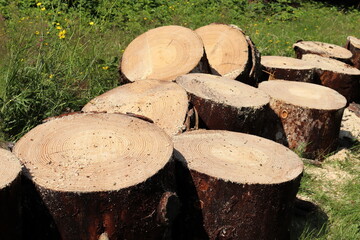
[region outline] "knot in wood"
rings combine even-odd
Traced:
[[[224,226],[219,229],[218,228],[218,233],[216,239],[218,240],[222,240],[235,239],[234,237],[235,227],[228,225],[226,226]]]
[[[157,211],[157,221],[162,224],[165,225],[170,225],[174,220],[177,216],[180,210],[180,201],[176,193],[172,192],[165,192],[162,196],[159,203]]]
[[[286,119],[288,117],[288,113],[287,110],[282,110],[280,114],[280,116],[282,119]]]

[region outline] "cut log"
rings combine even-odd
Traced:
[[[184,206],[185,222],[182,229],[178,231],[186,235],[183,239],[288,239],[292,208],[299,185],[303,169],[303,164],[299,157],[287,148],[270,140],[247,134],[215,130],[197,130],[174,136],[174,156],[178,163],[177,167],[179,179],[184,182],[179,190],[179,197],[185,200]]]
[[[302,59],[311,64],[316,68],[316,77],[320,80],[316,80],[323,85],[327,87],[331,88],[337,91],[341,94],[346,97],[349,104],[353,101],[358,101],[360,97],[360,70],[356,69],[356,68],[342,62],[332,59],[327,58],[312,54],[305,54]]]
[[[21,239],[21,187],[20,178],[21,168],[20,162],[10,151],[0,148],[0,239]]]
[[[223,77],[206,74],[187,74],[177,78],[176,82],[183,87],[188,93],[190,101],[196,110],[201,121],[206,129],[228,130],[249,133],[257,135],[261,135],[264,124],[266,120],[266,115],[269,109],[269,96],[260,90],[240,82]]]
[[[50,212],[62,239],[85,239],[96,240],[107,235],[109,239],[161,239],[165,234],[175,215],[177,207],[177,197],[173,190],[174,178],[172,157],[173,147],[170,137],[162,130],[155,125],[139,119],[121,114],[112,114],[106,113],[90,114],[84,113],[67,116],[52,120],[34,128],[17,142],[14,149],[15,154],[20,158],[27,170],[26,177],[32,180],[46,207]]]
[[[83,107],[82,111],[87,112],[129,113],[141,115],[146,117],[152,120],[167,133],[171,136],[181,132],[183,130],[186,113],[188,109],[188,98],[185,90],[177,84],[172,82],[152,80],[144,80],[121,86],[111,90],[95,98]]]
[[[357,38],[352,36],[348,36],[347,39],[346,47],[353,55],[351,61],[354,67],[360,69],[360,39]]]
[[[238,80],[247,84],[255,86],[257,83],[257,73],[261,73],[260,58],[260,53],[256,50],[255,46],[248,36],[247,37],[240,28],[234,25],[229,25],[223,24],[213,23],[199,28],[194,31],[200,36],[204,43],[206,53],[212,74],[218,75]]]
[[[314,41],[298,41],[297,43],[293,44],[293,47],[295,51],[297,58],[301,59],[304,54],[314,54],[329,58],[332,58],[349,64],[351,63],[352,53],[348,50],[347,49],[337,45],[326,43]]]
[[[293,81],[306,82],[314,83],[315,79],[314,72],[315,70],[313,65],[309,64],[305,61],[300,59],[293,58],[280,56],[263,56],[261,59],[261,63],[263,71],[262,77],[261,81],[277,79],[281,79]]]
[[[205,55],[204,46],[199,36],[193,30],[179,26],[163,26],[147,31],[136,38],[128,45],[123,54],[120,66],[121,82],[125,83],[148,79],[153,79],[173,81],[178,76],[192,72],[209,72],[209,66]]]
[[[340,129],[340,125],[344,109],[346,105],[346,99],[340,94],[329,88],[315,84],[300,82],[279,80],[275,81],[268,81],[260,83],[259,88],[271,96],[270,106],[274,113],[274,117],[270,117],[267,127],[269,128],[270,138],[289,147],[290,148],[297,151],[307,158],[317,159],[321,159],[326,155],[336,149]]]

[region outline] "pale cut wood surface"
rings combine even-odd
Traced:
[[[171,82],[154,80],[144,80],[127,84],[113,89],[93,99],[83,107],[82,111],[87,112],[95,111],[95,112],[122,113],[131,113],[144,116],[150,119],[167,133],[171,136],[176,134],[182,131],[186,113],[188,109],[188,100],[186,92],[184,89],[175,83]]]
[[[29,132],[16,143],[14,150],[15,154],[25,166],[28,172],[28,176],[38,185],[44,188],[59,191],[85,192],[117,190],[141,183],[163,168],[170,158],[173,150],[172,143],[169,136],[165,132],[155,125],[139,119],[121,114],[114,114],[104,113],[92,114],[83,113],[68,116],[52,120],[36,127]]]
[[[15,179],[20,173],[22,168],[19,160],[14,154],[7,150],[0,148],[0,189],[4,188],[12,183]]]
[[[193,31],[191,29],[179,26],[163,26],[148,31],[140,35],[131,42],[126,48],[123,55],[120,67],[121,72],[130,82],[147,79],[155,79],[173,81],[176,77],[190,72],[198,66],[205,52],[203,44],[199,36]]]

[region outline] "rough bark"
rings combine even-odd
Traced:
[[[345,48],[349,50],[353,55],[351,61],[354,67],[360,69],[360,39],[356,38],[352,36],[348,36],[350,37],[347,37],[347,42]]]
[[[314,65],[315,69],[315,75],[319,82],[323,85],[330,88],[334,89],[345,97],[350,104],[353,101],[359,101],[360,97],[360,71],[354,67],[348,65],[336,60],[327,58],[312,54],[307,54],[303,56],[303,59],[309,63]]]
[[[190,103],[195,109],[199,117],[200,127],[211,129],[225,130],[249,133],[257,135],[262,135],[262,131],[266,120],[266,115],[269,109],[269,97],[265,94],[257,89],[242,83],[225,78],[206,74],[189,74],[177,78],[176,82],[185,88],[188,93]]]
[[[153,79],[170,81],[174,81],[176,77],[191,72],[208,72],[209,68],[203,44],[199,36],[193,30],[179,26],[163,26],[148,31],[135,38],[126,48],[122,57],[119,68],[121,83],[127,83],[147,79]]]
[[[342,116],[347,101],[339,94],[331,89],[312,84],[282,81],[263,82],[258,86],[271,96],[270,107],[273,111],[272,115],[269,118],[267,134],[268,137],[302,154],[304,157],[309,158],[322,160],[328,154],[335,150],[337,146]],[[292,89],[299,88],[298,93],[292,94],[284,94],[284,97],[279,97],[279,94],[274,94],[275,89]],[[326,107],[320,102],[326,102],[331,103]],[[309,88],[314,88],[313,90],[308,92]],[[299,84],[308,84],[307,87]],[[317,91],[320,95],[316,96]],[[300,98],[295,99],[296,95]],[[297,86],[292,84],[297,83]],[[309,101],[305,104],[303,103]]]
[[[302,169],[302,162],[296,155],[282,146],[268,140],[245,134],[222,131],[192,131],[175,137],[175,159],[177,159],[177,176],[183,184],[178,189],[180,198],[184,200],[183,212],[184,216],[181,226],[184,239],[289,239],[289,230],[293,205],[300,182]],[[267,173],[267,169],[277,169],[276,164],[278,154],[286,155],[282,166],[284,173],[274,181],[267,181],[278,174],[271,170]],[[230,136],[238,136],[237,134],[244,136],[240,143]],[[225,150],[226,147],[229,154],[217,155],[218,151]],[[232,172],[238,172],[238,179],[231,178]],[[231,153],[240,147],[242,153]],[[292,172],[291,176],[284,177],[286,171]],[[221,164],[226,166],[214,174]],[[192,134],[196,136],[195,140],[190,140]],[[263,142],[270,143],[264,148]],[[209,152],[206,156],[202,155],[205,151]],[[249,150],[249,156],[243,153]],[[240,170],[234,165],[241,165]],[[245,145],[249,143],[249,149]],[[249,173],[243,175],[243,171]]]
[[[22,224],[21,223],[21,183],[21,175],[20,177],[21,168],[19,160],[8,150],[0,149],[0,215],[0,239],[21,239]]]
[[[28,181],[27,188],[29,195],[27,211],[31,214],[31,207],[35,206],[39,213],[31,219],[38,221],[30,223],[35,230],[30,234],[29,239],[47,239],[43,236],[51,236],[51,239],[86,239],[97,240],[102,238],[115,239],[159,239],[171,236],[171,225],[177,214],[179,206],[179,202],[175,191],[174,165],[171,157],[173,148],[170,138],[167,134],[153,124],[136,118],[120,114],[99,113],[95,114],[84,113],[56,118],[34,128],[16,143],[14,151],[26,167],[26,177],[34,183]],[[42,236],[40,229],[45,229]]]
[[[263,56],[261,60],[262,69],[263,73],[261,77],[261,81],[280,79],[286,80],[303,82],[316,83],[315,72],[314,66],[309,65],[304,60],[287,57],[275,56]]]
[[[248,36],[246,36],[242,29],[234,25],[213,23],[199,28],[195,30],[203,40],[207,57],[212,74],[226,77],[238,80],[242,82],[253,86],[257,86],[257,76],[259,73],[260,67],[260,54],[257,50],[254,44]]]
[[[83,107],[82,111],[87,112],[93,112],[124,113],[129,113],[146,117],[150,119],[167,133],[171,136],[182,132],[186,113],[188,108],[188,100],[186,92],[184,89],[175,83],[171,82],[154,80],[142,80],[115,88],[93,99]]]
[[[302,59],[303,54],[315,54],[324,57],[335,59],[343,62],[349,64],[351,64],[352,53],[348,50],[345,48],[332,44],[320,42],[312,41],[299,41],[293,45],[297,58]]]

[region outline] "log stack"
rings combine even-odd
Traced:
[[[21,168],[20,162],[10,151],[0,148],[0,215],[0,239],[21,239],[21,221],[22,223],[21,214],[21,177],[20,175],[22,167]]]
[[[288,147],[301,153],[304,157],[316,159],[323,159],[328,154],[336,149],[343,112],[346,105],[346,99],[339,93],[329,88],[309,83],[279,80],[263,82],[258,87],[271,96],[270,106],[274,113],[269,120],[272,123],[267,125],[270,138]]]
[[[250,85],[255,86],[257,85],[257,80],[261,74],[260,59],[260,55],[250,37],[245,35],[245,34],[238,26],[223,24],[213,23],[199,28],[195,30],[196,32],[201,38],[204,43],[206,53],[212,74],[223,76],[228,78],[235,79]]]
[[[171,157],[173,150],[173,145],[168,135],[155,125],[139,119],[121,114],[100,113],[96,114],[83,113],[58,118],[45,123],[34,128],[16,143],[14,151],[16,156],[20,158],[26,169],[26,178],[33,182],[37,192],[44,205],[49,212],[61,239],[161,239],[172,232],[169,229],[176,215],[179,206],[174,187],[174,172]],[[46,233],[42,232],[30,232],[27,239],[43,239]],[[37,222],[28,223],[36,226]]]
[[[198,130],[185,133],[174,137],[175,157],[178,164],[177,171],[179,180],[182,184],[179,190],[179,196],[183,201],[183,222],[178,234],[184,239],[289,239],[289,229],[293,202],[298,189],[303,169],[303,163],[296,154],[283,146],[266,139],[247,134],[216,130]]]

